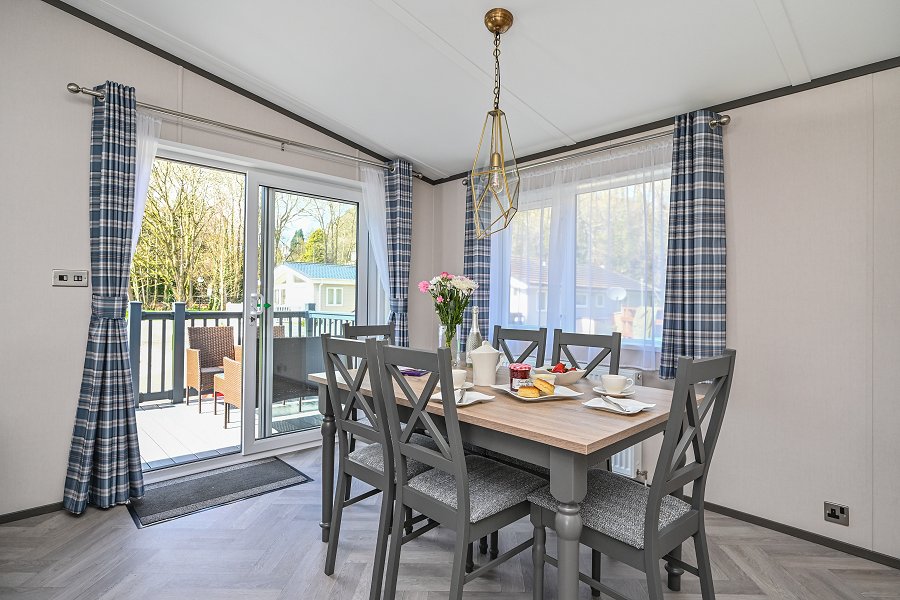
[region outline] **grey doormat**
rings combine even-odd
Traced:
[[[143,499],[131,501],[128,508],[136,525],[140,528],[160,523],[200,511],[311,481],[312,479],[275,456],[146,485]]]
[[[295,431],[300,431],[313,428],[319,428],[324,418],[320,415],[310,415],[312,416],[290,418],[272,421],[272,428],[278,433],[289,433]]]

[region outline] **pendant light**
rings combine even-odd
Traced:
[[[469,180],[474,200],[474,220],[476,238],[483,239],[506,228],[518,209],[519,173],[505,114],[500,108],[500,36],[510,28],[513,22],[513,13],[503,8],[494,8],[487,12],[484,18],[485,27],[494,35],[494,50],[495,68],[493,109],[487,112]]]

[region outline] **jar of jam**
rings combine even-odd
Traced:
[[[513,363],[509,365],[510,381],[510,389],[514,391],[519,389],[521,386],[530,385],[530,376],[531,366],[523,363]]]

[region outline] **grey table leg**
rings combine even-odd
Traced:
[[[323,439],[322,450],[322,480],[321,484],[322,500],[322,518],[320,525],[322,532],[322,542],[328,543],[330,531],[330,525],[332,517],[334,486],[334,463],[336,426],[334,414],[327,396],[327,386],[319,384],[319,409],[324,417],[321,429]]]
[[[580,503],[586,495],[586,483],[587,469],[585,457],[561,450],[555,450],[551,458],[550,474],[551,480],[551,492],[559,504],[555,520],[555,529],[557,534],[558,584],[558,600],[574,600],[578,599],[579,573],[579,557],[580,537],[583,525],[580,512],[581,508]]]

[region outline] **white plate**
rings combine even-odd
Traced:
[[[650,404],[628,399],[616,399],[616,402],[622,405],[627,410],[623,411],[602,397],[598,397],[590,400],[581,404],[587,407],[612,412],[617,414],[630,415],[636,414],[644,410],[655,407],[655,404]]]
[[[494,396],[490,396],[476,391],[470,391],[465,394],[463,402],[457,402],[456,407],[466,407],[481,402],[489,402],[494,400]],[[431,397],[431,401],[441,401],[441,395],[439,391]]]
[[[634,386],[632,386],[620,392],[613,392],[607,391],[602,385],[593,388],[593,391],[599,394],[607,395],[616,398],[627,398],[634,395],[635,391]]]
[[[490,387],[504,392],[511,395],[516,398],[528,402],[534,402],[557,399],[568,399],[584,395],[582,393],[560,385],[555,386],[554,394],[541,396],[534,398],[530,398],[522,396],[510,389],[509,384],[497,384]]]

